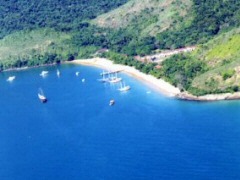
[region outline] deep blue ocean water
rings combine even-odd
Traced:
[[[0,180],[72,180],[91,179],[95,180],[136,179],[240,179],[240,101],[228,101],[205,103],[181,101],[164,96],[145,83],[124,74],[119,74],[132,88],[129,92],[121,93],[117,91],[118,86],[101,83],[97,81],[101,69],[92,67],[69,65],[43,67],[20,71],[5,72],[0,74]],[[40,86],[49,100],[46,104],[40,103],[37,94]],[[49,75],[44,78],[39,76],[42,70],[49,70]],[[15,74],[16,78],[11,84],[5,80]],[[112,97],[117,103],[113,106],[109,106],[109,101]],[[56,77],[57,67],[61,72],[61,78]],[[80,72],[79,76],[74,75],[76,71]],[[82,78],[87,79],[83,84]]]

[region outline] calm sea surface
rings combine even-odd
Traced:
[[[131,91],[124,93],[117,92],[118,85],[111,85],[98,82],[99,74],[102,70],[98,68],[70,65],[37,68],[21,71],[0,73],[0,180],[70,180],[95,179],[99,180],[132,179],[240,179],[240,101],[231,101],[207,103],[185,102],[166,97],[156,91],[148,85],[125,74],[120,74],[126,83],[132,87]],[[37,94],[40,86],[49,100],[46,104],[40,103]],[[39,74],[44,70],[49,70],[49,75],[43,79]],[[16,78],[11,84],[5,80],[15,74]],[[109,101],[112,97],[117,103],[113,106],[109,106]],[[57,67],[62,72],[59,79],[56,74]],[[79,76],[74,75],[78,71],[80,72]],[[81,82],[84,77],[86,82]]]

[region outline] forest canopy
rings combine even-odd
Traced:
[[[101,1],[95,0],[3,0],[0,4],[0,25],[1,29],[0,34],[0,39],[6,35],[16,31],[50,27],[60,31],[68,31],[77,30],[81,29],[82,24],[81,23],[82,21],[92,19],[100,14],[105,13],[124,4],[128,0],[99,0]]]

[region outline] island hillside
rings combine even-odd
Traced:
[[[75,0],[68,0],[64,1],[56,0],[29,1],[25,0],[11,0],[2,2],[0,6],[0,23],[1,27],[0,36],[0,70],[57,63],[78,59],[96,57],[104,57],[124,65],[133,66],[140,71],[165,80],[177,87],[183,92],[187,92],[196,96],[202,96],[208,94],[232,93],[240,91],[240,28],[240,1],[234,0],[214,0],[210,1],[200,0],[148,0],[144,1],[138,0],[104,0],[100,1],[94,0],[85,1]]]

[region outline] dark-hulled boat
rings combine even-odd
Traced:
[[[113,106],[115,104],[115,100],[114,99],[110,100],[109,105],[109,106]]]
[[[38,96],[40,100],[42,103],[46,103],[47,102],[47,98],[45,96],[38,93]]]
[[[42,103],[46,103],[47,102],[47,98],[46,97],[43,93],[42,89],[39,89],[38,97],[39,99]]]

